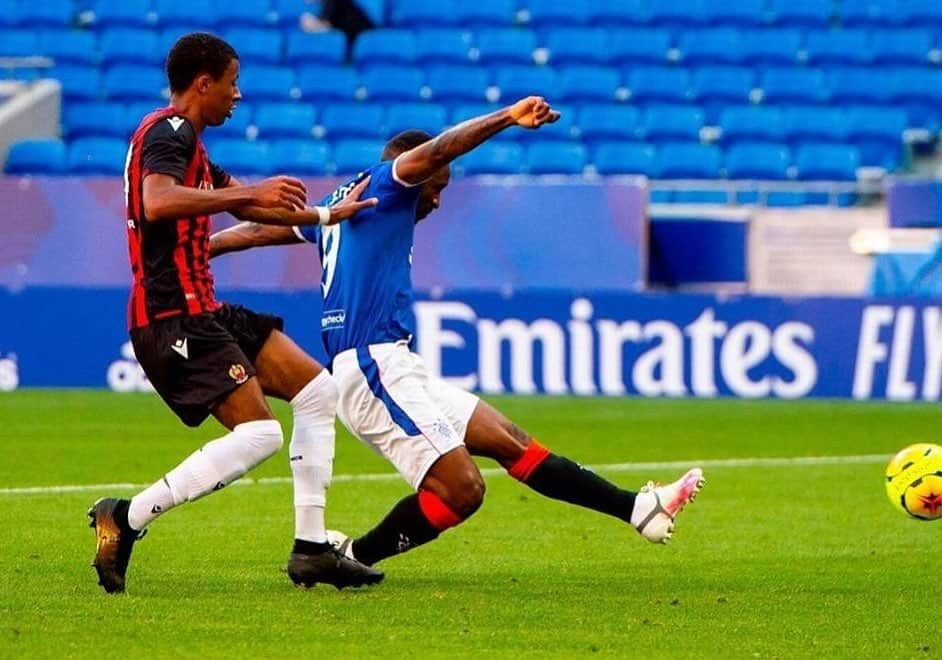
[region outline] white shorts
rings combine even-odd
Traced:
[[[350,349],[335,356],[332,367],[333,375],[339,391],[338,415],[348,430],[391,462],[416,491],[431,467],[443,454],[463,445],[468,423],[478,402],[478,397],[439,378],[429,377],[421,357],[411,352],[405,342],[372,344],[367,348]]]

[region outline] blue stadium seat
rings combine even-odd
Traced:
[[[47,175],[55,175],[64,173],[66,169],[66,148],[62,141],[54,139],[28,139],[11,144],[4,167],[4,173],[12,175],[28,174]]]
[[[933,36],[929,30],[921,29],[907,29],[905,30],[875,30],[872,34],[871,42],[872,58],[876,64],[926,65],[933,46]]]
[[[447,114],[444,107],[436,104],[413,103],[392,105],[388,109],[384,123],[386,136],[390,138],[395,135],[405,130],[414,129],[422,130],[433,135],[440,133],[447,126]]]
[[[648,20],[655,25],[664,25],[673,29],[703,23],[706,19],[703,8],[707,0],[668,0],[668,1],[649,3],[648,10]]]
[[[362,79],[368,96],[371,100],[409,101],[420,100],[422,88],[424,84],[424,71],[418,68],[385,66],[371,69],[364,74]]]
[[[75,30],[44,30],[40,32],[38,49],[45,55],[53,58],[56,63],[89,64],[96,61],[97,48],[96,35],[90,32]]]
[[[668,179],[710,179],[717,178],[720,174],[722,162],[722,154],[719,148],[709,145],[686,143],[665,144],[659,149],[658,160],[659,176]]]
[[[615,69],[601,67],[575,66],[563,68],[559,72],[559,85],[556,97],[565,102],[584,102],[588,101],[601,102],[615,100],[615,95],[620,85],[621,79],[619,72]]]
[[[325,107],[321,115],[320,124],[327,138],[336,144],[337,139],[356,138],[366,138],[377,139],[381,137],[384,115],[384,110],[381,105],[359,104],[333,104]]]
[[[906,110],[908,117],[908,126],[916,128],[924,128],[934,133],[942,129],[942,71],[921,68],[917,69],[904,68],[894,70],[890,80],[889,99],[891,103]]]
[[[263,139],[278,138],[308,138],[312,136],[315,123],[315,108],[309,104],[295,103],[267,103],[259,105],[255,115],[254,123],[258,130],[259,137]]]
[[[326,143],[307,139],[309,140],[277,140],[270,143],[268,155],[272,171],[294,175],[311,176],[322,176],[328,173],[330,168],[330,149]]]
[[[457,12],[456,5],[460,3],[455,0],[393,0],[389,10],[389,17],[391,25],[409,28],[416,26],[448,26],[457,24]]]
[[[942,5],[936,0],[907,0],[900,3],[899,13],[899,17],[902,22],[909,25],[920,26],[930,26],[935,29],[942,27]]]
[[[772,23],[785,26],[814,27],[825,27],[829,25],[833,17],[833,5],[831,0],[771,0],[770,7],[770,18]]]
[[[130,125],[125,108],[122,104],[114,103],[98,103],[79,102],[66,104],[63,108],[63,133],[70,139],[89,136],[106,137],[113,137],[127,139],[137,124]]]
[[[656,178],[661,174],[655,148],[650,145],[632,142],[606,142],[599,145],[594,154],[593,162],[598,173],[604,175],[635,174]]]
[[[215,0],[214,14],[218,19],[218,23],[222,28],[243,27],[253,28],[264,27],[274,24],[276,15],[269,0]]]
[[[784,180],[789,179],[789,168],[791,161],[790,151],[784,144],[766,143],[745,143],[735,145],[727,151],[725,164],[727,176],[732,179]]]
[[[230,173],[236,175],[267,175],[273,172],[272,162],[269,156],[269,143],[261,141],[253,142],[235,139],[224,139],[213,143],[213,161]]]
[[[154,10],[156,14],[158,24],[162,27],[200,25],[205,29],[214,25],[216,20],[216,15],[212,0],[187,0],[183,2],[179,0],[154,0]]]
[[[828,80],[832,101],[843,103],[880,104],[888,102],[893,94],[893,74],[881,69],[867,68],[835,68],[828,71]]]
[[[740,35],[741,60],[751,65],[762,64],[779,64],[783,65],[796,63],[802,44],[802,33],[794,29],[773,29],[771,30],[751,30],[745,31]]]
[[[751,93],[755,85],[755,79],[752,69],[744,67],[705,67],[693,71],[691,82],[692,97],[695,101],[706,103],[743,104],[749,102]]]
[[[166,53],[160,49],[158,34],[151,31],[135,28],[126,29],[122,28],[113,28],[105,31],[101,36],[100,50],[102,61],[110,64],[132,64],[156,66],[162,64],[166,57]]]
[[[233,28],[223,35],[226,40],[236,48],[239,55],[241,66],[252,66],[258,64],[266,65],[279,63],[282,58],[282,36],[279,31],[259,28],[243,28]]]
[[[495,104],[462,104],[452,109],[450,124],[454,125],[472,118],[493,112],[502,106]]]
[[[254,104],[241,101],[231,116],[221,126],[215,127],[206,134],[214,138],[220,138],[246,139],[248,134],[249,128],[254,123],[255,108]],[[138,122],[141,116],[146,113],[136,112]],[[142,106],[140,110],[146,110]]]
[[[791,107],[783,110],[783,118],[784,134],[789,143],[793,145],[809,142],[841,142],[846,139],[847,119],[843,111],[835,107]]]
[[[827,144],[809,144],[799,148],[796,153],[795,160],[799,178],[803,180],[828,180],[851,181],[856,180],[856,171],[860,166],[860,153],[854,146]]]
[[[341,65],[344,61],[346,49],[346,38],[344,34],[336,29],[311,34],[299,31],[292,31],[287,35],[285,61],[289,64],[297,66],[313,64],[322,65]]]
[[[274,0],[274,17],[277,23],[283,27],[297,28],[300,18],[303,13],[319,14],[319,9],[317,6],[296,0]]]
[[[388,15],[387,7],[389,0],[356,0],[356,3],[371,20],[374,25],[382,25],[387,23]]]
[[[814,31],[807,33],[804,55],[809,65],[822,65],[845,64],[854,65],[868,63],[871,59],[869,36],[867,30],[857,29],[844,29],[840,30]]]
[[[94,7],[94,24],[98,29],[112,27],[122,28],[145,27],[153,25],[155,17],[151,11],[151,0],[123,0],[119,3],[112,0],[98,0]]]
[[[64,100],[70,102],[81,100],[98,100],[101,95],[101,74],[99,69],[92,67],[62,66],[54,68],[49,74],[50,77],[57,79],[60,83]]]
[[[629,141],[639,139],[642,134],[641,114],[637,108],[625,105],[603,104],[585,105],[579,110],[576,122],[579,127],[582,140],[590,144],[605,141]]]
[[[89,137],[72,141],[68,146],[67,161],[68,173],[82,175],[116,175],[123,172],[128,148],[128,144],[126,140],[114,138],[93,138]]]
[[[665,29],[617,29],[610,32],[608,44],[611,60],[618,62],[645,63],[655,65],[661,65],[666,64],[672,41],[671,32]]]
[[[514,23],[517,4],[516,0],[484,0],[475,2],[457,2],[455,18],[457,24],[473,28],[509,26]]]
[[[352,101],[356,96],[361,84],[357,71],[351,68],[317,67],[308,66],[300,69],[297,84],[303,98],[311,102],[336,101]]]
[[[603,29],[589,28],[559,28],[548,32],[544,44],[549,51],[550,62],[556,66],[568,64],[597,64],[606,62],[611,59],[611,52],[608,43],[608,31]]]
[[[527,151],[527,171],[532,174],[564,174],[577,175],[582,173],[587,163],[587,155],[585,147],[579,143],[561,142],[536,142],[530,145]]]
[[[256,65],[254,66],[246,66],[240,69],[239,84],[240,90],[245,98],[253,102],[272,101],[286,101],[291,99],[294,86],[294,70],[285,67]]]
[[[523,169],[524,151],[520,145],[510,142],[493,142],[483,144],[456,161],[456,166],[464,175],[491,174],[517,174]]]
[[[543,28],[549,26],[570,26],[588,23],[590,19],[590,4],[596,4],[596,0],[567,0],[563,3],[557,0],[526,0],[525,4],[530,22],[535,28]]]
[[[855,107],[847,111],[847,136],[861,152],[861,162],[865,165],[874,165],[884,167],[890,171],[900,167],[903,151],[903,134],[907,126],[907,117],[904,110],[897,108],[883,108]]]
[[[775,104],[786,104],[790,103],[805,104],[823,103],[827,101],[828,95],[825,76],[821,70],[815,69],[783,68],[771,68],[765,70],[760,77],[759,86],[763,92],[763,102]]]
[[[838,14],[841,24],[846,26],[863,25],[882,27],[896,23],[902,18],[898,0],[841,0],[838,4]]]
[[[692,95],[689,74],[685,69],[679,69],[663,67],[633,67],[625,70],[625,77],[632,102],[639,103],[655,102],[682,103],[688,101]]]
[[[9,56],[16,57],[40,55],[39,45],[37,36],[32,32],[25,30],[4,30],[0,32],[0,56]]]
[[[720,124],[723,142],[728,144],[742,142],[779,142],[784,136],[784,117],[777,107],[746,107],[731,107],[722,112],[720,119]]]
[[[487,71],[480,67],[464,66],[435,66],[427,70],[427,82],[432,94],[432,98],[438,101],[482,102],[485,100],[489,82]]]
[[[16,23],[18,19],[17,12],[19,0],[0,0],[0,29],[12,28]]]
[[[691,106],[649,106],[644,112],[644,134],[647,142],[696,142],[700,140],[700,132],[705,122],[704,113],[698,108]]]
[[[496,69],[495,85],[500,91],[500,99],[504,102],[511,102],[529,95],[542,95],[552,99],[558,88],[558,78],[556,72],[552,68],[529,66],[507,66]]]
[[[105,74],[103,81],[103,92],[106,99],[122,101],[147,100],[157,100],[165,97],[165,91],[168,85],[166,78],[158,68],[126,65],[119,65],[109,69]]]
[[[703,4],[704,20],[709,24],[732,25],[746,27],[756,27],[767,21],[766,0],[736,0],[732,2],[707,2]]]
[[[469,34],[461,30],[453,29],[435,29],[417,31],[415,38],[416,58],[418,62],[469,64],[470,38]]]
[[[683,60],[690,65],[715,64],[721,64],[737,62],[741,59],[741,53],[739,31],[733,28],[715,28],[711,29],[685,31],[681,35],[678,47]]]
[[[365,170],[379,162],[384,146],[384,142],[372,140],[345,140],[334,145],[333,153],[336,173],[340,175],[353,175]]]
[[[476,46],[480,62],[487,65],[502,64],[531,64],[533,60],[533,52],[537,46],[535,34],[531,31],[519,29],[495,29],[482,30],[476,34]]]
[[[612,28],[647,24],[649,19],[648,4],[645,0],[608,0],[608,1],[591,3],[589,7],[589,23],[601,25]]]
[[[365,32],[358,37],[353,47],[353,61],[359,66],[372,66],[392,64],[409,64],[415,61],[416,55],[415,39],[412,32],[404,30],[380,29]]]
[[[66,27],[72,23],[75,16],[75,6],[72,0],[43,0],[39,2],[21,2],[17,14],[17,24],[23,27],[34,29],[51,27],[60,28]]]

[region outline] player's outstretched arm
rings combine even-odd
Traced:
[[[287,226],[322,225],[332,225],[348,219],[360,211],[374,206],[379,202],[376,197],[360,200],[361,195],[369,184],[370,178],[366,177],[356,185],[346,197],[331,206],[304,207],[300,209],[266,208],[255,205],[248,205],[236,208],[230,212],[240,220],[264,224]],[[241,183],[231,176],[227,187],[234,188],[241,187]]]
[[[212,234],[210,238],[210,258],[233,252],[242,251],[250,248],[274,245],[284,245],[302,242],[292,228],[288,226],[266,225],[253,222],[242,222],[236,225]]]
[[[542,97],[532,96],[523,99],[503,109],[465,121],[440,134],[436,138],[400,155],[396,160],[395,173],[399,180],[409,184],[419,184],[431,177],[434,173],[460,156],[472,150],[501,131],[515,125],[534,130],[545,124],[555,122],[561,116]]]
[[[193,216],[208,215],[226,211],[233,211],[243,206],[250,205],[287,211],[304,208],[306,204],[306,188],[300,180],[285,176],[271,177],[251,186],[229,187],[218,190],[204,190],[181,185],[174,177],[167,174],[155,173],[146,176],[143,181],[143,202],[145,215],[148,221],[161,221]]]

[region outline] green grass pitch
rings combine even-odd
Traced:
[[[655,401],[616,399],[494,398],[493,402],[547,445],[629,487],[679,474],[680,468],[603,467],[632,462],[706,460],[707,488],[680,518],[671,545],[653,547],[617,520],[541,498],[504,475],[489,476],[485,505],[474,518],[430,545],[384,563],[386,582],[368,591],[295,590],[283,572],[292,534],[292,488],[285,478],[234,487],[165,515],[135,549],[126,596],[105,596],[90,566],[94,535],[86,526],[85,510],[98,496],[134,493],[134,488],[95,488],[94,484],[147,484],[220,431],[213,421],[194,431],[180,425],[154,396],[74,391],[24,391],[0,396],[0,657],[486,657],[490,656],[755,657],[938,657],[942,646],[942,616],[940,612],[942,524],[912,521],[892,509],[883,491],[883,457],[914,441],[942,442],[942,417],[937,406],[821,402]],[[328,513],[329,527],[362,532],[409,490],[401,480],[358,480],[355,475],[390,472],[382,460],[341,431]],[[827,464],[710,464],[718,459],[882,455]],[[290,476],[285,450],[249,476],[257,478]],[[23,492],[23,488],[91,484],[84,490]],[[289,409],[279,404],[277,412],[290,430]]]

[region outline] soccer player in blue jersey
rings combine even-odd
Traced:
[[[437,538],[442,531],[463,522],[482,505],[485,486],[472,454],[497,460],[510,475],[543,495],[612,515],[634,526],[650,542],[666,542],[672,534],[675,517],[704,484],[701,470],[695,467],[673,483],[661,487],[650,482],[637,493],[624,490],[570,460],[553,453],[476,396],[427,373],[421,357],[411,351],[416,327],[412,309],[411,260],[415,225],[440,206],[442,193],[450,181],[449,163],[500,132],[515,126],[534,130],[560,117],[542,97],[528,97],[506,108],[464,122],[434,137],[420,131],[407,131],[393,138],[384,148],[382,162],[337,189],[325,202],[336,204],[365,176],[371,177],[364,195],[378,198],[379,204],[344,223],[323,227],[277,227],[243,223],[211,237],[212,256],[253,247],[306,241],[318,243],[323,271],[321,286],[324,303],[320,329],[339,393],[338,413],[345,426],[357,437],[386,457],[417,492],[399,501],[377,526],[356,540],[335,532],[332,539],[347,556],[369,565]]]

